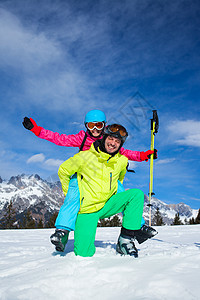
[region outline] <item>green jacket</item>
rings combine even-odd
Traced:
[[[117,192],[118,184],[118,180],[122,183],[125,175],[128,159],[124,156],[118,153],[113,157],[110,155],[99,150],[97,151],[92,143],[91,148],[86,151],[82,151],[78,153],[71,158],[64,162],[59,168],[58,173],[62,186],[63,191],[66,196],[71,175],[77,172],[77,176],[80,193],[80,213],[90,213],[98,211],[103,207],[106,202],[111,196]]]

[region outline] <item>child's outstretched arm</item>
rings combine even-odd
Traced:
[[[42,139],[48,140],[49,141],[55,144],[60,146],[71,147],[80,147],[84,138],[85,134],[86,133],[82,130],[77,134],[68,135],[64,134],[59,134],[59,133],[44,129],[43,127],[37,125],[35,121],[31,118],[29,118],[25,117],[23,123],[22,123],[25,128],[31,131],[37,136]]]
[[[128,150],[128,149],[121,148],[120,150],[120,154],[121,154],[128,158],[128,160],[135,161],[140,161],[138,162],[145,161],[149,161],[147,160],[151,157],[149,156],[154,153],[154,159],[158,158],[157,157],[157,150],[149,150],[144,152]]]
[[[121,154],[128,158],[128,160],[134,161],[138,161],[140,162],[142,161],[140,157],[140,151],[136,151],[125,149],[122,147],[119,152],[121,153],[119,154]]]

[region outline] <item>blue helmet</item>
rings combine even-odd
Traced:
[[[106,124],[106,117],[104,113],[105,112],[103,112],[100,110],[92,110],[88,112],[85,117],[85,122],[84,122],[85,124],[89,122],[105,122]]]

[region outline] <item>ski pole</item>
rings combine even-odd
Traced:
[[[150,155],[150,173],[149,190],[149,205],[148,203],[149,209],[149,226],[151,226],[151,205],[152,207],[151,200],[151,196],[156,194],[154,193],[153,192],[153,165],[154,153]],[[158,131],[159,126],[159,122],[157,112],[157,110],[153,110],[153,118],[151,120],[151,148],[149,148],[153,151],[155,150],[154,147],[154,141],[155,135]]]

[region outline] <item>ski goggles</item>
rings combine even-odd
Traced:
[[[90,122],[86,123],[86,125],[87,129],[92,130],[96,128],[98,130],[102,130],[104,127],[104,122]]]
[[[105,128],[104,133],[118,138],[122,140],[124,142],[126,139],[128,135],[128,133],[126,129],[121,125],[117,124],[111,124],[113,125],[109,125]]]

